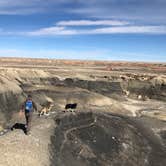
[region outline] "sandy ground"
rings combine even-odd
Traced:
[[[35,115],[33,119],[32,129],[30,135],[25,135],[23,131],[19,129],[15,129],[14,131],[9,132],[5,135],[0,137],[0,149],[1,147],[0,154],[0,166],[48,166],[49,164],[49,149],[50,137],[52,133],[52,131],[55,125],[53,120],[49,118],[39,118]],[[19,123],[20,123],[24,122],[22,118]]]

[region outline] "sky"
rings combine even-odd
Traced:
[[[100,60],[144,61],[153,62],[166,62],[166,0],[84,0],[0,0],[0,57],[22,57],[43,58],[66,59]]]

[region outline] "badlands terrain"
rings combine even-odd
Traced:
[[[36,59],[10,58],[0,58],[0,156],[0,166],[98,166],[166,166],[166,63],[111,62],[107,61],[88,61],[66,60]],[[28,94],[31,94],[39,110],[49,102],[53,102],[53,107],[49,115],[39,117],[37,112],[34,112],[31,135],[27,136],[21,129],[9,130],[11,126],[17,123],[24,125],[25,121],[24,117],[20,117],[18,113],[21,105]],[[71,103],[78,103],[75,112],[64,112],[65,105]]]

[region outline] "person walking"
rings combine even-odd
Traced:
[[[25,114],[26,124],[25,126],[26,130],[25,132],[27,136],[28,135],[30,131],[31,127],[32,117],[34,110],[37,111],[37,107],[35,103],[32,99],[32,96],[30,95],[28,95],[27,99],[25,101],[22,105],[20,112],[21,115],[24,111]]]

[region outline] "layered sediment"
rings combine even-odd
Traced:
[[[7,161],[13,162],[12,158],[8,160],[8,157],[13,155],[12,146],[14,150],[20,148],[19,143],[22,139],[25,139],[27,146],[25,146],[26,155],[31,151],[33,160],[32,165],[50,165],[63,166],[67,165],[86,166],[92,165],[97,166],[101,165],[105,166],[109,165],[154,166],[164,166],[166,163],[165,159],[166,147],[166,130],[165,126],[166,120],[166,82],[164,65],[161,66],[162,70],[156,68],[157,64],[149,66],[155,72],[150,72],[141,64],[119,64],[119,66],[113,63],[111,68],[109,63],[88,62],[84,63],[65,61],[39,60],[35,61],[31,59],[26,61],[14,59],[9,63],[8,59],[1,59],[0,76],[0,132],[17,122],[25,123],[24,119],[18,116],[19,109],[28,94],[31,94],[39,110],[50,100],[54,105],[49,116],[39,118],[35,112],[32,130],[31,142],[24,138],[24,132],[17,130],[0,136],[2,148],[2,152],[7,154],[6,158],[1,156],[3,163]],[[64,113],[65,107],[67,103],[77,103],[77,110],[73,113]],[[21,160],[15,160],[22,152],[17,154],[13,165],[26,164]],[[42,145],[42,141],[44,141],[44,150],[41,149]],[[32,142],[37,142],[33,145],[32,152],[31,150]],[[43,156],[42,162],[39,161],[41,156]],[[30,159],[27,159],[28,164]],[[24,160],[26,161],[25,155]],[[5,150],[10,149],[10,151]]]

